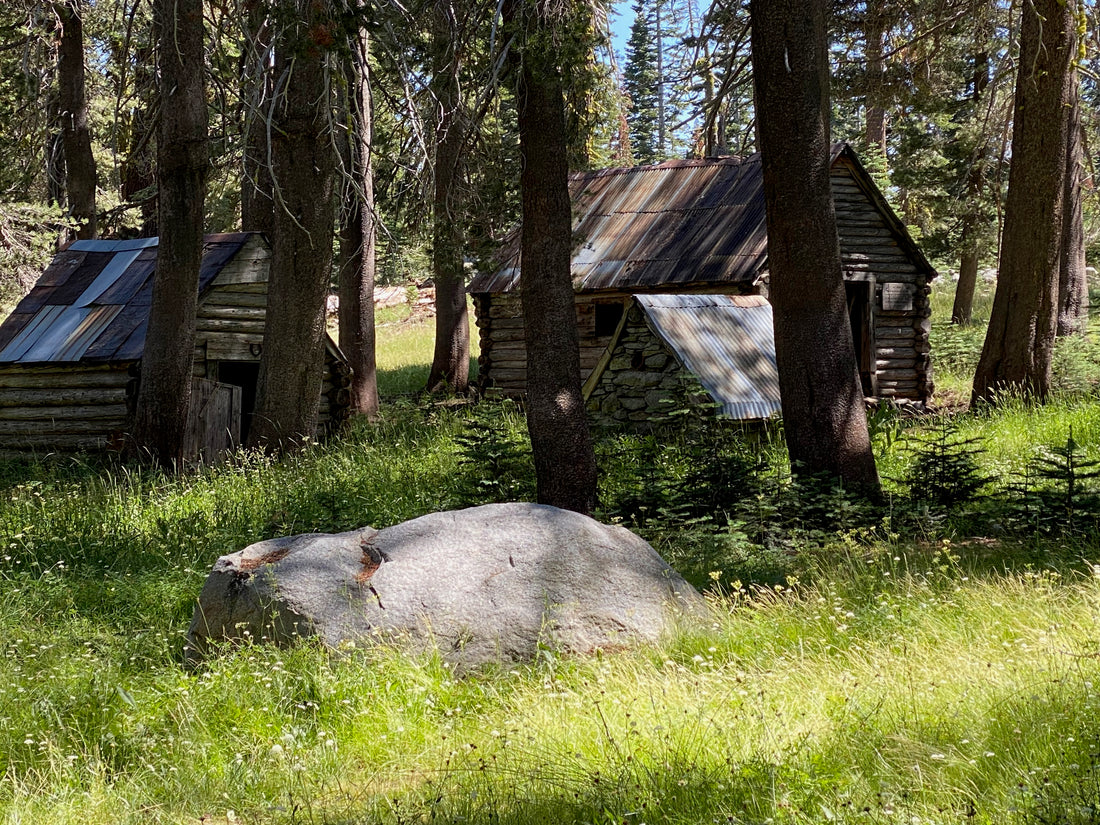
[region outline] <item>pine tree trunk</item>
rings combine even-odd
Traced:
[[[530,17],[517,90],[518,121],[522,162],[521,183],[522,214],[520,295],[524,318],[527,359],[527,421],[534,454],[538,502],[590,514],[596,502],[596,465],[581,389],[575,300],[570,273],[572,238],[571,202],[568,187],[568,150],[562,81],[555,55],[546,53],[556,26],[544,17],[548,9],[540,3]],[[516,19],[523,0],[511,0],[505,19]]]
[[[751,0],[752,56],[767,219],[770,288],[785,437],[793,470],[799,473],[825,473],[872,494],[879,493],[879,481],[870,443],[841,270],[840,250],[830,186],[829,83],[825,25],[825,0],[797,4],[791,0]]]
[[[433,276],[436,292],[436,327],[433,360],[427,384],[429,393],[447,390],[464,394],[468,388],[469,362],[469,328],[463,259],[461,174],[462,154],[466,133],[459,82],[461,57],[448,4],[440,1],[434,4],[434,29],[433,88],[437,110],[436,120],[433,213]]]
[[[351,96],[345,166],[352,174],[352,185],[346,197],[340,238],[339,295],[339,328],[340,346],[352,367],[351,406],[355,414],[374,416],[379,410],[377,383],[374,302],[376,232],[375,228],[372,161],[371,156],[372,124],[368,35],[363,31],[356,53],[347,60],[348,88]]]
[[[951,323],[965,326],[971,324],[974,293],[975,295],[979,265],[979,253],[973,242],[973,228],[964,223],[959,243],[963,250],[960,257],[959,278],[956,288],[952,311]]]
[[[161,99],[157,167],[160,238],[149,323],[143,355],[133,434],[136,450],[167,466],[185,459],[184,448],[191,390],[197,296],[202,254],[206,178],[209,165],[204,73],[193,70],[204,58],[203,0],[157,0],[154,6],[159,40],[160,94]]]
[[[1001,391],[1020,391],[1044,401],[1050,389],[1053,346],[1055,337],[1058,281],[1065,190],[1067,133],[1074,81],[1075,27],[1073,4],[1060,0],[1037,0],[1024,4],[1021,24],[1019,69],[1016,84],[1010,177],[1005,213],[1000,272],[987,334],[974,380],[972,402],[993,402]]]
[[[268,67],[271,45],[271,25],[264,0],[249,0],[246,4],[245,46],[240,57],[241,103],[242,128],[244,135],[243,165],[241,180],[241,213],[243,230],[263,232],[271,241],[274,233],[274,199],[271,172],[270,144],[268,138],[269,121],[274,115],[274,93],[272,72]]]
[[[335,216],[334,195],[336,170],[329,125],[331,105],[325,67],[325,50],[334,25],[330,3],[319,0],[294,0],[286,27],[276,38],[275,87],[285,89],[284,98],[278,101],[272,133],[273,176],[279,195],[274,222],[274,239],[265,328],[259,372],[256,407],[249,435],[250,444],[281,452],[301,447],[316,431],[318,401],[322,382],[326,300],[332,257]]]
[[[96,167],[92,151],[88,108],[85,87],[84,48],[82,12],[79,0],[66,0],[55,5],[61,29],[58,56],[59,103],[66,168],[66,190],[69,216],[77,223],[75,234],[76,239],[94,239],[97,235],[96,190]]]
[[[1057,336],[1084,334],[1087,329],[1089,300],[1086,265],[1082,191],[1085,177],[1079,92],[1075,82],[1067,140],[1067,166],[1066,170],[1059,275]]]
[[[875,160],[880,163],[882,171],[887,168],[887,123],[885,103],[884,63],[883,46],[886,26],[884,2],[880,0],[867,3],[866,18],[866,48],[865,141],[868,151],[873,151]]]

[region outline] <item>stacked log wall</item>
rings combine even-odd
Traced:
[[[271,254],[268,246],[257,238],[252,240],[222,269],[197,310],[195,372],[197,376],[217,379],[217,363],[223,361],[259,362],[266,322],[267,288]],[[338,357],[335,351],[326,345],[321,394],[319,398],[317,436],[322,437],[338,429],[349,417],[351,375],[349,366]]]
[[[926,274],[900,245],[886,219],[854,177],[852,167],[843,159],[832,168],[832,188],[841,246],[842,265],[847,279],[872,281],[875,287],[871,310],[875,349],[875,395],[886,398],[909,399],[922,402],[929,400],[933,390],[929,341],[930,325],[930,285]]]
[[[525,331],[519,293],[512,293],[474,295],[480,350],[478,359],[480,382],[483,389],[508,396],[522,395],[526,390],[527,373]],[[585,381],[599,362],[612,338],[614,333],[598,335],[596,327],[596,305],[602,303],[624,306],[627,299],[626,294],[605,296],[577,295],[576,305],[581,381]]]
[[[0,453],[8,454],[30,450],[95,451],[118,446],[129,424],[128,400],[136,382],[136,363],[96,364],[66,363],[62,364],[10,364],[0,367]]]

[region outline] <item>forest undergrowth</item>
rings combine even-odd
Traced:
[[[456,678],[440,660],[384,649],[330,654],[311,643],[281,651],[258,645],[226,649],[196,672],[183,667],[180,648],[197,594],[214,558],[260,539],[289,533],[386,526],[441,508],[532,497],[533,479],[521,411],[509,402],[441,403],[401,396],[409,377],[395,364],[380,421],[279,462],[251,454],[178,478],[110,462],[58,457],[0,465],[0,818],[13,823],[678,823],[1098,823],[1100,814],[1100,407],[1096,346],[1086,339],[1059,353],[1059,394],[1041,408],[1008,398],[994,410],[907,417],[888,409],[871,413],[872,438],[888,495],[871,504],[824,483],[791,480],[777,426],[745,430],[697,416],[674,416],[661,434],[599,438],[601,518],[635,528],[709,597],[710,618],[652,649],[579,659],[543,649],[537,662]],[[961,394],[979,334],[936,325],[937,381]]]

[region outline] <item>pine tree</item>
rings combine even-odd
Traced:
[[[635,12],[635,18],[627,46],[623,75],[624,91],[630,100],[630,110],[626,117],[630,128],[630,143],[634,162],[644,164],[653,163],[660,159],[660,150],[657,144],[659,98],[659,87],[657,69],[657,50],[651,27],[651,20],[640,0],[632,7]]]

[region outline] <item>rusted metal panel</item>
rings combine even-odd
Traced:
[[[767,266],[767,237],[762,168],[759,155],[743,158],[725,158],[668,162],[656,165],[573,174],[569,183],[574,213],[571,274],[576,291],[659,287],[663,283],[702,287],[753,283]],[[937,276],[847,144],[833,146],[832,163],[853,170],[850,179],[867,192],[869,198],[910,258],[929,279]],[[479,294],[507,292],[517,287],[520,261],[518,229],[504,240],[495,271],[480,274],[470,283],[469,292]]]
[[[48,357],[37,359],[41,361],[52,361],[71,362],[80,360],[91,345],[107,328],[123,308],[119,305],[110,305],[87,308],[85,316],[57,350]],[[75,308],[69,308],[70,313],[78,310]]]
[[[752,282],[767,258],[760,165],[756,160],[722,159],[671,161],[657,165],[571,175],[570,189],[574,207],[574,251],[570,268],[575,288],[579,291],[657,286],[662,283],[731,284]],[[514,290],[518,282],[519,233],[512,233],[497,256],[498,270],[475,277],[468,291],[477,294]]]
[[[143,352],[156,263],[157,238],[116,241],[78,241],[57,256],[31,292],[0,327],[0,362],[33,363],[140,359]],[[206,236],[200,280],[200,294],[251,237],[247,232]]]
[[[670,348],[720,406],[722,414],[737,419],[764,419],[780,413],[780,400],[771,309],[765,300],[756,296],[696,295],[637,295],[636,300],[643,311],[651,328]]]

